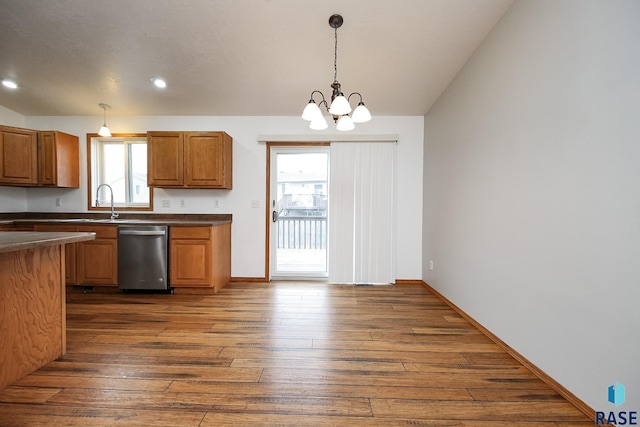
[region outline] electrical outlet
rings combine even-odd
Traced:
[[[433,260],[429,260],[429,270],[433,271],[434,269],[434,265]]]
[[[57,197],[55,200],[55,205],[56,207],[60,207],[62,203],[61,202],[61,198]]]
[[[184,199],[180,199],[180,207],[183,208],[185,207],[185,203]]]
[[[220,207],[220,200],[216,198],[217,199],[213,199],[213,207],[216,208],[216,209]]]
[[[169,208],[171,207],[171,203],[170,199],[163,199],[162,202],[162,207],[165,208]]]

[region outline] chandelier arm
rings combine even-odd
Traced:
[[[358,95],[360,99],[360,101],[358,102],[362,103],[363,101],[362,95],[358,92],[354,92],[352,93],[348,96],[347,100],[350,101],[351,96],[356,95]]]
[[[310,96],[310,101],[316,101],[313,98],[313,96],[315,93],[319,93],[321,95],[322,99],[322,101],[325,101],[325,98],[323,93],[319,90],[313,90]]]
[[[322,101],[318,103],[318,107],[320,107],[323,103],[324,105],[324,106],[327,112],[329,112],[329,106],[327,102],[324,98],[324,96],[323,95],[323,99]]]

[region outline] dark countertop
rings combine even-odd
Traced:
[[[45,246],[60,245],[91,240],[95,239],[95,233],[81,232],[2,232],[0,235],[0,253],[17,251]]]
[[[148,225],[189,226],[214,226],[231,223],[231,220],[192,221],[186,220],[171,220],[151,219],[147,220],[143,219],[118,219],[114,220],[106,219],[85,219],[79,218],[77,219],[19,219],[4,223],[15,224],[58,224],[81,225]]]
[[[214,226],[232,223],[232,218],[231,214],[139,214],[121,213],[119,218],[115,220],[111,220],[109,215],[88,213],[41,213],[31,212],[29,213],[5,214],[0,214],[0,224],[34,224],[38,223],[55,224],[86,225],[152,225],[185,226]]]

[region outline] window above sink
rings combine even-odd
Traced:
[[[147,185],[147,141],[146,134],[114,134],[110,137],[101,137],[96,134],[87,134],[87,152],[89,185],[88,186],[88,210],[111,210],[111,195],[104,186],[98,193],[97,188],[102,184],[108,184],[113,190],[114,205],[116,210],[153,210],[153,193]]]

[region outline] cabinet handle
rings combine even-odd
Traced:
[[[272,211],[272,220],[274,223],[277,222],[278,216],[276,211],[274,211],[276,210]]]

